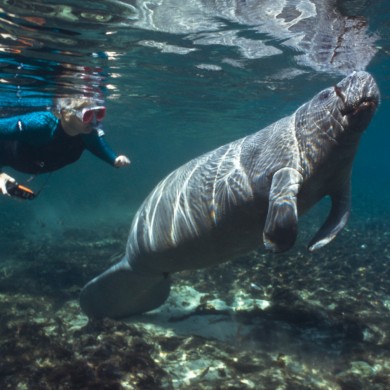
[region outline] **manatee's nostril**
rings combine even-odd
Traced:
[[[334,85],[334,89],[337,96],[341,99],[344,104],[345,104],[345,97],[343,93],[342,92],[341,88],[336,85],[335,87]]]

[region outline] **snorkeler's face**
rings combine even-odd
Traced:
[[[61,114],[61,123],[63,127],[65,132],[69,135],[74,136],[81,134],[86,134],[90,133],[97,124],[104,118],[106,109],[104,106],[97,106],[91,107],[85,106],[87,107],[81,107],[78,109],[64,110]]]
[[[61,124],[66,134],[70,135],[71,136],[75,136],[81,134],[86,134],[90,133],[93,129],[92,125],[90,124],[86,124],[79,120],[79,118],[73,113],[69,111],[65,111],[67,112],[62,112],[60,118]]]

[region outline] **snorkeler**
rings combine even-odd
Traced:
[[[15,179],[2,171],[2,167],[7,166],[24,173],[37,174],[51,172],[59,169],[78,160],[85,148],[104,161],[116,167],[122,167],[130,164],[130,160],[124,155],[117,155],[109,146],[105,140],[101,124],[105,115],[106,107],[98,104],[95,99],[82,97],[75,98],[58,98],[50,111],[41,111],[0,119],[0,194],[10,195],[6,188],[11,188],[10,184],[15,183]]]

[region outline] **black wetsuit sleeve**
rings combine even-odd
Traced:
[[[42,145],[50,142],[58,125],[58,120],[51,112],[41,111],[39,112],[35,112],[23,115],[0,119],[0,140],[16,140],[25,142],[34,145]]]
[[[83,140],[87,149],[96,156],[106,162],[114,166],[115,160],[118,156],[111,148],[106,141],[104,137],[104,132],[101,130],[93,130],[90,134],[86,134],[82,135]]]

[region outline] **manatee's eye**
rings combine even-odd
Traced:
[[[330,95],[330,91],[329,90],[325,90],[319,94],[321,95],[319,96],[320,100],[326,100],[328,99]]]

